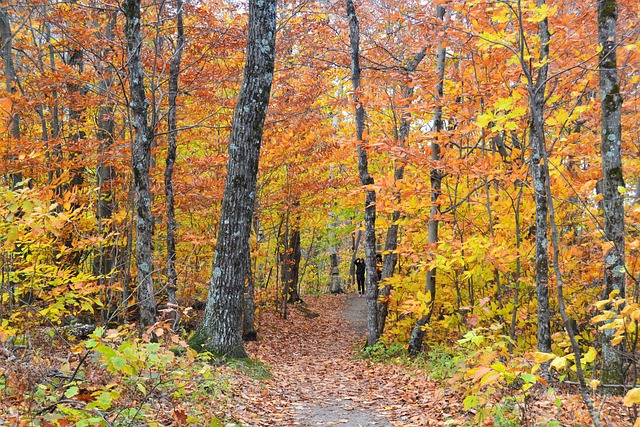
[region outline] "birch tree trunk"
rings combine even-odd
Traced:
[[[203,323],[191,343],[198,350],[208,350],[215,354],[237,357],[247,357],[242,340],[242,323],[243,293],[251,272],[250,259],[247,255],[250,251],[249,238],[255,204],[258,163],[264,122],[268,106],[274,69],[276,28],[276,0],[250,0],[246,62],[243,81],[233,119],[230,137],[228,167],[218,234],[206,308]]]
[[[358,145],[358,168],[361,185],[365,188],[365,202],[364,219],[365,227],[364,240],[366,275],[365,281],[367,306],[367,345],[371,346],[377,343],[380,336],[380,331],[378,327],[377,305],[378,297],[378,278],[376,266],[376,240],[375,231],[376,209],[376,192],[366,187],[375,183],[368,170],[368,159],[363,138],[365,122],[365,110],[359,99],[359,93],[361,86],[361,73],[359,49],[360,39],[360,33],[359,24],[355,8],[352,0],[346,0],[346,11],[349,22],[351,59],[351,79],[354,92],[354,97],[356,128],[356,137]]]
[[[602,184],[602,203],[605,239],[613,244],[612,248],[605,254],[604,265],[605,298],[609,298],[611,292],[617,291],[620,298],[625,297],[625,268],[624,215],[623,196],[618,189],[624,186],[621,155],[621,114],[622,102],[617,71],[617,40],[616,30],[618,10],[616,0],[598,0],[598,42],[602,49],[599,54],[599,77],[602,125],[601,140],[601,150],[603,179]],[[603,360],[601,378],[602,384],[624,384],[622,351],[624,344],[611,345],[614,329],[605,329],[603,333],[602,354]]]
[[[144,74],[141,55],[142,45],[140,0],[124,0],[123,9],[126,18],[125,33],[127,44],[127,52],[129,76],[130,102],[129,106],[132,110],[133,124],[135,135],[132,141],[132,161],[136,202],[136,255],[138,299],[140,314],[140,324],[142,328],[155,324],[156,312],[156,307],[154,286],[152,274],[152,242],[153,220],[151,208],[150,171],[150,154],[153,136],[152,131],[149,127],[147,115],[149,103],[146,98],[144,83]]]
[[[175,236],[177,225],[175,214],[175,209],[173,185],[173,172],[176,159],[177,143],[177,99],[179,84],[179,76],[182,53],[185,42],[183,18],[183,0],[175,0],[176,16],[176,29],[177,33],[176,48],[170,66],[169,84],[168,139],[167,156],[164,176],[167,211],[167,294],[168,302],[171,306],[175,329],[179,320],[178,304],[175,295],[177,288],[177,275],[175,267],[176,254],[175,243]]]
[[[432,150],[431,159],[433,163],[430,174],[431,188],[431,204],[428,226],[428,241],[429,247],[434,248],[438,241],[438,233],[440,209],[438,198],[441,192],[442,179],[444,174],[438,165],[441,159],[441,150],[439,144],[435,138],[432,144]],[[413,356],[417,355],[421,350],[425,334],[424,327],[431,320],[436,294],[436,268],[434,267],[427,272],[426,283],[426,290],[430,297],[428,312],[417,321],[412,331],[408,346],[408,353]],[[437,51],[437,63],[436,106],[434,110],[434,130],[436,135],[443,129],[442,114],[442,108],[439,102],[443,94],[446,48],[443,43],[439,40]],[[445,10],[443,6],[439,5],[436,8],[436,19],[443,22]]]

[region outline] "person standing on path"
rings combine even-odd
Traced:
[[[365,262],[363,258],[357,258],[354,262],[356,269],[356,277],[358,289],[359,296],[362,297],[365,292]]]

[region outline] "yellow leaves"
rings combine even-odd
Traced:
[[[640,321],[640,305],[637,303],[628,303],[622,310],[620,314],[624,317],[628,317],[635,321]]]
[[[492,13],[491,20],[495,23],[505,23],[510,21],[513,17],[513,13],[509,8],[497,3],[496,7],[491,8],[490,12]]]
[[[563,126],[567,123],[570,114],[567,110],[563,109],[559,109],[554,111],[553,116],[547,118],[546,123],[549,126],[554,126],[559,125]]]
[[[623,400],[623,404],[626,406],[632,406],[635,404],[640,404],[640,388],[635,388],[628,391]]]
[[[559,371],[561,371],[565,369],[568,364],[568,362],[567,357],[556,357],[549,365]]]
[[[591,347],[590,347],[586,354],[581,358],[581,362],[584,364],[585,363],[592,363],[595,359],[597,355],[595,348]]]
[[[478,42],[478,47],[482,50],[489,50],[493,48],[504,48],[504,45],[514,38],[513,36],[506,33],[507,32],[501,31],[490,32],[488,31],[483,31],[478,34],[479,39]]]
[[[611,344],[615,346],[616,345],[620,344],[624,339],[624,336],[622,335],[617,335],[619,336],[615,336],[611,341]]]
[[[557,6],[550,6],[545,3],[538,7],[534,6],[529,8],[525,11],[528,12],[524,20],[528,22],[538,23],[543,21],[543,20],[555,15],[557,11]]]
[[[638,52],[640,52],[640,41],[635,42],[637,43],[628,44],[624,46],[625,49],[630,51],[634,50]]]
[[[507,98],[501,98],[497,101],[494,104],[495,111],[496,110],[501,110],[508,111],[511,107],[513,103],[513,99],[509,97]]]
[[[489,112],[479,115],[476,121],[476,125],[480,128],[487,128],[491,122],[495,119],[495,116],[490,112]]]
[[[556,358],[556,355],[551,353],[538,352],[534,352],[534,359],[537,364],[540,364]]]
[[[471,378],[473,381],[478,382],[481,387],[494,383],[501,378],[501,374],[496,369],[484,366],[479,366],[468,371],[465,375],[467,378]],[[504,368],[504,365],[501,366]],[[505,368],[502,372],[504,372]]]
[[[608,311],[600,315],[594,316],[591,320],[591,324],[595,324],[609,320],[615,317],[615,313],[610,311]]]
[[[0,131],[3,133],[7,132],[11,124],[10,117],[11,119],[12,102],[10,98],[3,97],[5,98],[0,98]]]

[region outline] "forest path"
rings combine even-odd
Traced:
[[[273,378],[265,383],[264,389],[252,392],[255,404],[243,409],[245,423],[254,426],[298,426],[305,427],[328,426],[363,427],[422,426],[443,425],[448,405],[442,390],[438,390],[422,373],[397,366],[389,366],[355,358],[358,351],[364,344],[366,336],[366,300],[353,294],[306,297],[307,309],[321,316],[310,319],[295,308],[289,307],[288,319],[283,319],[270,310],[260,315],[260,341],[247,346],[251,357],[257,357],[271,367]]]

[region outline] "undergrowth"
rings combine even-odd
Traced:
[[[19,354],[6,347],[0,348],[0,421],[8,425],[25,426],[102,426],[147,425],[151,427],[164,425],[209,426],[239,425],[228,412],[238,384],[246,376],[255,379],[269,378],[270,372],[263,364],[250,360],[219,360],[206,353],[200,354],[189,348],[186,342],[167,327],[160,325],[139,339],[135,330],[125,327],[107,330],[99,328],[85,340],[66,350],[49,351],[35,347],[25,349]]]

